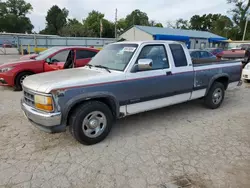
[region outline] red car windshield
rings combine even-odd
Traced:
[[[44,60],[50,56],[51,55],[58,51],[60,48],[58,47],[52,47],[54,48],[50,48],[44,51],[38,55],[35,59],[38,60]]]

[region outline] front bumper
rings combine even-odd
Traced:
[[[12,74],[6,73],[0,73],[0,86],[14,86],[14,81],[13,80],[14,78]]]
[[[250,70],[246,69],[243,69],[242,74],[242,78],[246,80],[250,80]]]
[[[30,106],[29,106],[22,101],[24,100],[21,100],[21,107],[25,115],[30,122],[37,127],[42,130],[46,132],[52,133],[61,132],[65,131],[66,127],[63,125],[61,125],[61,113],[59,112],[51,113],[41,112]]]

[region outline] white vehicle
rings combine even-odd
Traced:
[[[244,68],[242,72],[242,78],[245,80],[243,81],[250,82],[250,63],[248,63]]]

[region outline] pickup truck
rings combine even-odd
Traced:
[[[212,109],[216,109],[222,104],[227,88],[241,84],[241,75],[242,67],[240,61],[226,61],[206,63],[200,63],[193,64],[188,50],[185,45],[172,41],[142,41],[140,42],[119,42],[108,45],[95,56],[85,67],[35,75],[25,78],[23,85],[24,90],[21,102],[21,107],[26,117],[36,126],[45,131],[52,133],[65,131],[67,126],[75,139],[81,143],[89,145],[98,143],[104,139],[109,133],[113,124],[116,119],[143,112],[185,102],[196,99],[203,99],[206,106]]]
[[[38,56],[28,60],[26,59],[0,65],[0,86],[7,86],[14,87],[16,91],[22,90],[22,83],[25,78],[30,75],[39,73],[59,70],[68,68],[81,67],[86,65],[91,59],[94,56],[100,51],[94,48],[78,47],[74,46],[72,47],[68,46],[66,47],[54,47],[47,50],[43,52]],[[72,66],[66,66],[70,64]]]

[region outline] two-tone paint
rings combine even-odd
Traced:
[[[200,98],[205,96],[214,81],[219,80],[227,87],[231,83],[236,83],[240,81],[241,73],[241,62],[237,61],[218,62],[207,64],[199,64],[193,65],[188,51],[184,45],[183,47],[188,63],[186,67],[175,67],[174,60],[169,45],[176,42],[155,41],[153,42],[138,42],[139,47],[132,58],[124,71],[111,71],[110,73],[104,69],[87,67],[55,72],[56,73],[46,73],[30,77],[24,80],[24,86],[25,90],[29,90],[41,93],[52,94],[55,102],[55,113],[61,112],[61,118],[60,127],[63,131],[67,124],[68,117],[72,109],[77,105],[87,100],[100,100],[108,104],[117,118],[155,109]],[[163,44],[166,49],[169,67],[165,69],[151,70],[139,72],[133,72],[133,67],[137,60],[141,49],[145,46],[151,44]]]

